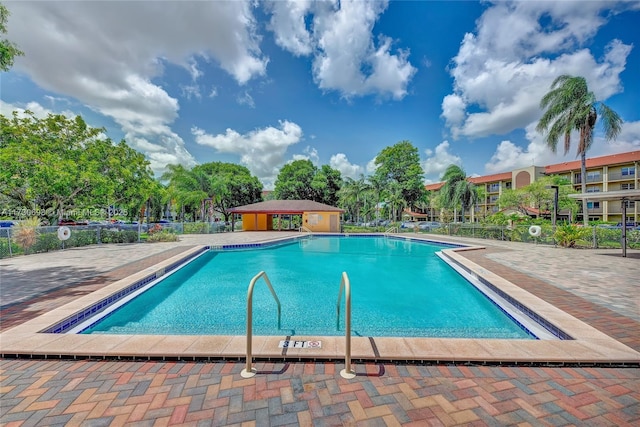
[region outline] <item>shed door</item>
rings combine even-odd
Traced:
[[[338,226],[338,216],[336,215],[330,215],[330,231],[333,232],[337,232],[339,231]]]

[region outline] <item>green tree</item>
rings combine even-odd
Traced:
[[[275,195],[276,199],[285,200],[315,200],[315,193],[311,184],[316,173],[316,168],[310,160],[297,160],[284,165],[281,169],[275,181]]]
[[[524,187],[519,189],[507,189],[502,192],[497,201],[498,206],[502,209],[511,208],[517,209],[521,213],[524,215],[528,215],[527,209],[529,206],[529,201],[528,194]]]
[[[502,208],[514,208],[525,215],[529,214],[527,208],[534,207],[541,211],[553,208],[554,198],[554,191],[550,186],[555,185],[559,187],[558,210],[566,209],[576,213],[578,203],[567,195],[576,193],[568,179],[554,175],[540,178],[528,185],[518,189],[513,189],[505,190],[500,196],[498,200],[498,205]]]
[[[46,213],[47,218],[59,220],[70,212],[72,217],[87,218],[94,212],[89,210],[99,208],[106,210],[110,206],[116,204],[142,203],[153,179],[152,173],[144,156],[127,146],[125,142],[115,144],[109,139],[104,137],[104,129],[90,128],[80,116],[71,119],[61,115],[49,115],[41,120],[29,111],[23,118],[14,113],[11,119],[0,115],[0,193],[15,206]]]
[[[423,180],[424,171],[420,165],[420,160],[417,148],[410,141],[402,141],[390,147],[386,147],[376,156],[375,163],[377,167],[375,174],[375,178],[383,184],[385,189],[390,190],[393,184],[396,183],[395,189],[400,191],[403,201],[404,206],[413,207],[425,191]]]
[[[394,181],[389,185],[387,196],[387,202],[389,205],[391,212],[391,216],[394,220],[398,219],[399,220],[402,216],[402,212],[407,205],[406,199],[404,198],[403,189],[401,185],[398,182]]]
[[[185,221],[185,214],[190,214],[194,222],[196,219],[196,215],[200,207],[201,201],[207,196],[198,190],[197,182],[192,174],[190,170],[181,165],[167,165],[167,170],[160,178],[162,181],[167,183],[167,194],[169,198],[169,202],[176,207],[180,214],[181,219]]]
[[[24,52],[18,49],[17,45],[7,39],[0,39],[0,70],[7,71],[12,67],[15,57],[24,55]],[[10,13],[4,5],[0,4],[0,34],[6,34],[7,30],[6,25]]]
[[[478,201],[478,196],[474,184],[468,181],[465,173],[463,169],[456,165],[450,165],[445,171],[441,181],[445,182],[440,192],[443,205],[447,208],[456,210],[459,206],[461,209],[462,222],[464,222],[466,209],[470,209]]]
[[[163,181],[168,181],[167,188],[171,198],[176,204],[178,208],[191,213],[195,219],[197,212],[202,220],[212,220],[214,211],[223,215],[225,220],[229,220],[231,208],[261,201],[262,185],[257,177],[252,176],[250,172],[246,167],[230,163],[212,162],[196,166],[189,170],[180,165],[171,165],[162,177]]]
[[[349,177],[345,178],[344,182],[339,192],[340,200],[339,205],[348,212],[351,218],[357,222],[361,222],[361,212],[364,207],[366,194],[369,187],[366,182],[364,176],[361,176],[357,181]]]
[[[595,125],[599,114],[604,129],[605,139],[610,140],[615,139],[621,131],[622,120],[617,113],[601,102],[596,101],[595,95],[588,88],[586,81],[583,77],[575,77],[567,75],[561,75],[555,79],[551,86],[551,90],[541,99],[540,106],[545,111],[536,128],[540,132],[545,134],[545,141],[550,149],[556,153],[558,141],[563,137],[565,154],[570,150],[571,134],[574,130],[579,132],[579,138],[577,153],[581,159],[581,186],[582,194],[586,193],[586,153],[592,144]],[[588,226],[588,217],[587,200],[583,199],[583,223]]]
[[[368,186],[373,195],[373,199],[375,202],[376,215],[376,219],[380,218],[382,196],[385,191],[385,183],[381,177],[374,174],[368,177]]]
[[[254,203],[262,201],[262,192],[263,186],[257,177],[251,175],[251,172],[245,167],[237,164],[218,162],[210,162],[194,167],[194,170],[202,170],[207,176],[211,177],[212,187],[212,193],[210,196],[212,203],[212,209],[224,216],[225,220],[229,220],[230,214],[229,210],[235,207]]]
[[[310,160],[297,160],[283,166],[276,179],[274,192],[276,199],[287,200],[311,200],[333,206],[336,206],[338,202],[338,194],[342,181],[340,172],[327,165],[323,165],[319,170]]]
[[[316,193],[319,202],[332,206],[337,206],[339,197],[338,193],[342,185],[342,177],[340,171],[332,168],[328,165],[323,165],[314,176],[311,184]]]

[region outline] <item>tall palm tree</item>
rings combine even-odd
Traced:
[[[344,183],[338,193],[340,198],[340,202],[343,207],[352,212],[356,222],[360,222],[360,213],[361,209],[364,205],[365,194],[368,189],[368,185],[366,184],[364,176],[362,176],[357,180],[349,177],[345,178]]]
[[[460,205],[463,223],[465,219],[465,210],[472,207],[477,201],[478,197],[473,183],[469,182],[463,169],[456,165],[450,165],[445,171],[442,179],[445,183],[441,189],[442,201],[445,206],[449,208],[455,209]]]
[[[402,220],[402,212],[406,205],[407,204],[405,199],[403,196],[403,188],[396,182],[391,182],[388,188],[387,201],[391,208],[393,221]]]
[[[541,109],[546,109],[536,128],[540,132],[545,134],[545,141],[549,148],[555,153],[557,149],[558,140],[564,136],[564,152],[567,153],[570,147],[571,139],[571,134],[574,130],[579,132],[579,140],[577,152],[581,159],[581,192],[586,194],[586,153],[589,149],[593,141],[594,128],[599,114],[605,131],[605,139],[610,140],[615,139],[621,131],[623,121],[618,114],[601,102],[596,101],[595,95],[589,91],[586,81],[583,77],[575,77],[567,75],[561,75],[555,79],[551,86],[551,90],[543,97],[540,103]],[[584,224],[588,226],[588,217],[587,200],[583,198],[583,216]]]
[[[373,194],[376,205],[375,204],[376,219],[380,219],[379,216],[381,199],[382,194],[385,189],[385,184],[384,180],[380,177],[375,175],[370,175],[367,180],[368,180],[368,186]]]

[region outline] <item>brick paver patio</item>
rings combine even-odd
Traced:
[[[403,363],[355,363],[356,379],[344,380],[338,373],[344,367],[342,363],[280,362],[257,361],[258,375],[248,379],[239,376],[245,361],[194,362],[174,361],[89,360],[49,360],[3,359],[0,363],[0,423],[4,426],[92,426],[115,425],[147,426],[166,425],[207,426],[333,426],[541,425],[640,426],[640,369],[627,367],[439,365]],[[559,288],[533,275],[509,268],[492,258],[504,248],[465,252],[467,257],[637,350],[640,346],[639,322],[618,312]],[[30,299],[7,306],[0,312],[0,330],[4,330],[89,292],[104,282],[114,281],[191,246],[180,246],[113,269],[69,286],[58,287],[50,292],[40,292]]]

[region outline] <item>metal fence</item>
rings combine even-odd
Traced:
[[[201,222],[191,223],[151,224],[129,224],[69,226],[70,232],[67,240],[61,240],[58,234],[59,226],[33,228],[33,235],[29,245],[24,244],[29,236],[20,236],[18,227],[0,228],[0,259],[17,255],[39,253],[98,244],[127,243],[144,242],[150,228],[158,232],[178,234],[209,234],[231,232],[231,225],[221,222],[205,223]],[[513,227],[463,223],[455,223],[425,229],[417,228],[396,228],[399,233],[405,232],[465,237],[548,245],[558,245],[556,229],[550,225],[542,224],[540,236],[532,236],[529,230],[530,225]],[[622,231],[620,227],[592,226],[590,227],[579,227],[579,237],[575,242],[574,247],[585,248],[622,248]],[[627,229],[626,248],[640,249],[640,228]],[[350,227],[345,224],[342,231],[350,233],[371,232],[384,232],[390,227]],[[236,230],[240,229],[236,223]]]
[[[208,234],[230,232],[232,226],[221,222],[211,223],[177,223],[145,224],[123,224],[67,226],[70,231],[68,238],[64,240],[59,239],[59,226],[38,227],[27,229],[21,229],[15,226],[0,229],[0,259],[17,255],[39,253],[98,244],[127,243],[144,242],[150,231],[177,234]]]
[[[540,225],[541,229],[540,236],[533,237],[529,231],[531,225],[523,225],[510,227],[506,226],[456,223],[457,224],[444,224],[440,227],[427,230],[417,229],[417,233],[446,235],[505,241],[550,245],[556,246],[560,243],[557,232],[560,227],[544,224]],[[574,247],[595,249],[600,248],[622,248],[622,227],[602,226],[597,226],[576,227],[578,237],[575,241]],[[627,228],[626,237],[626,248],[640,249],[640,228]],[[399,232],[415,232],[416,229],[400,228]]]

